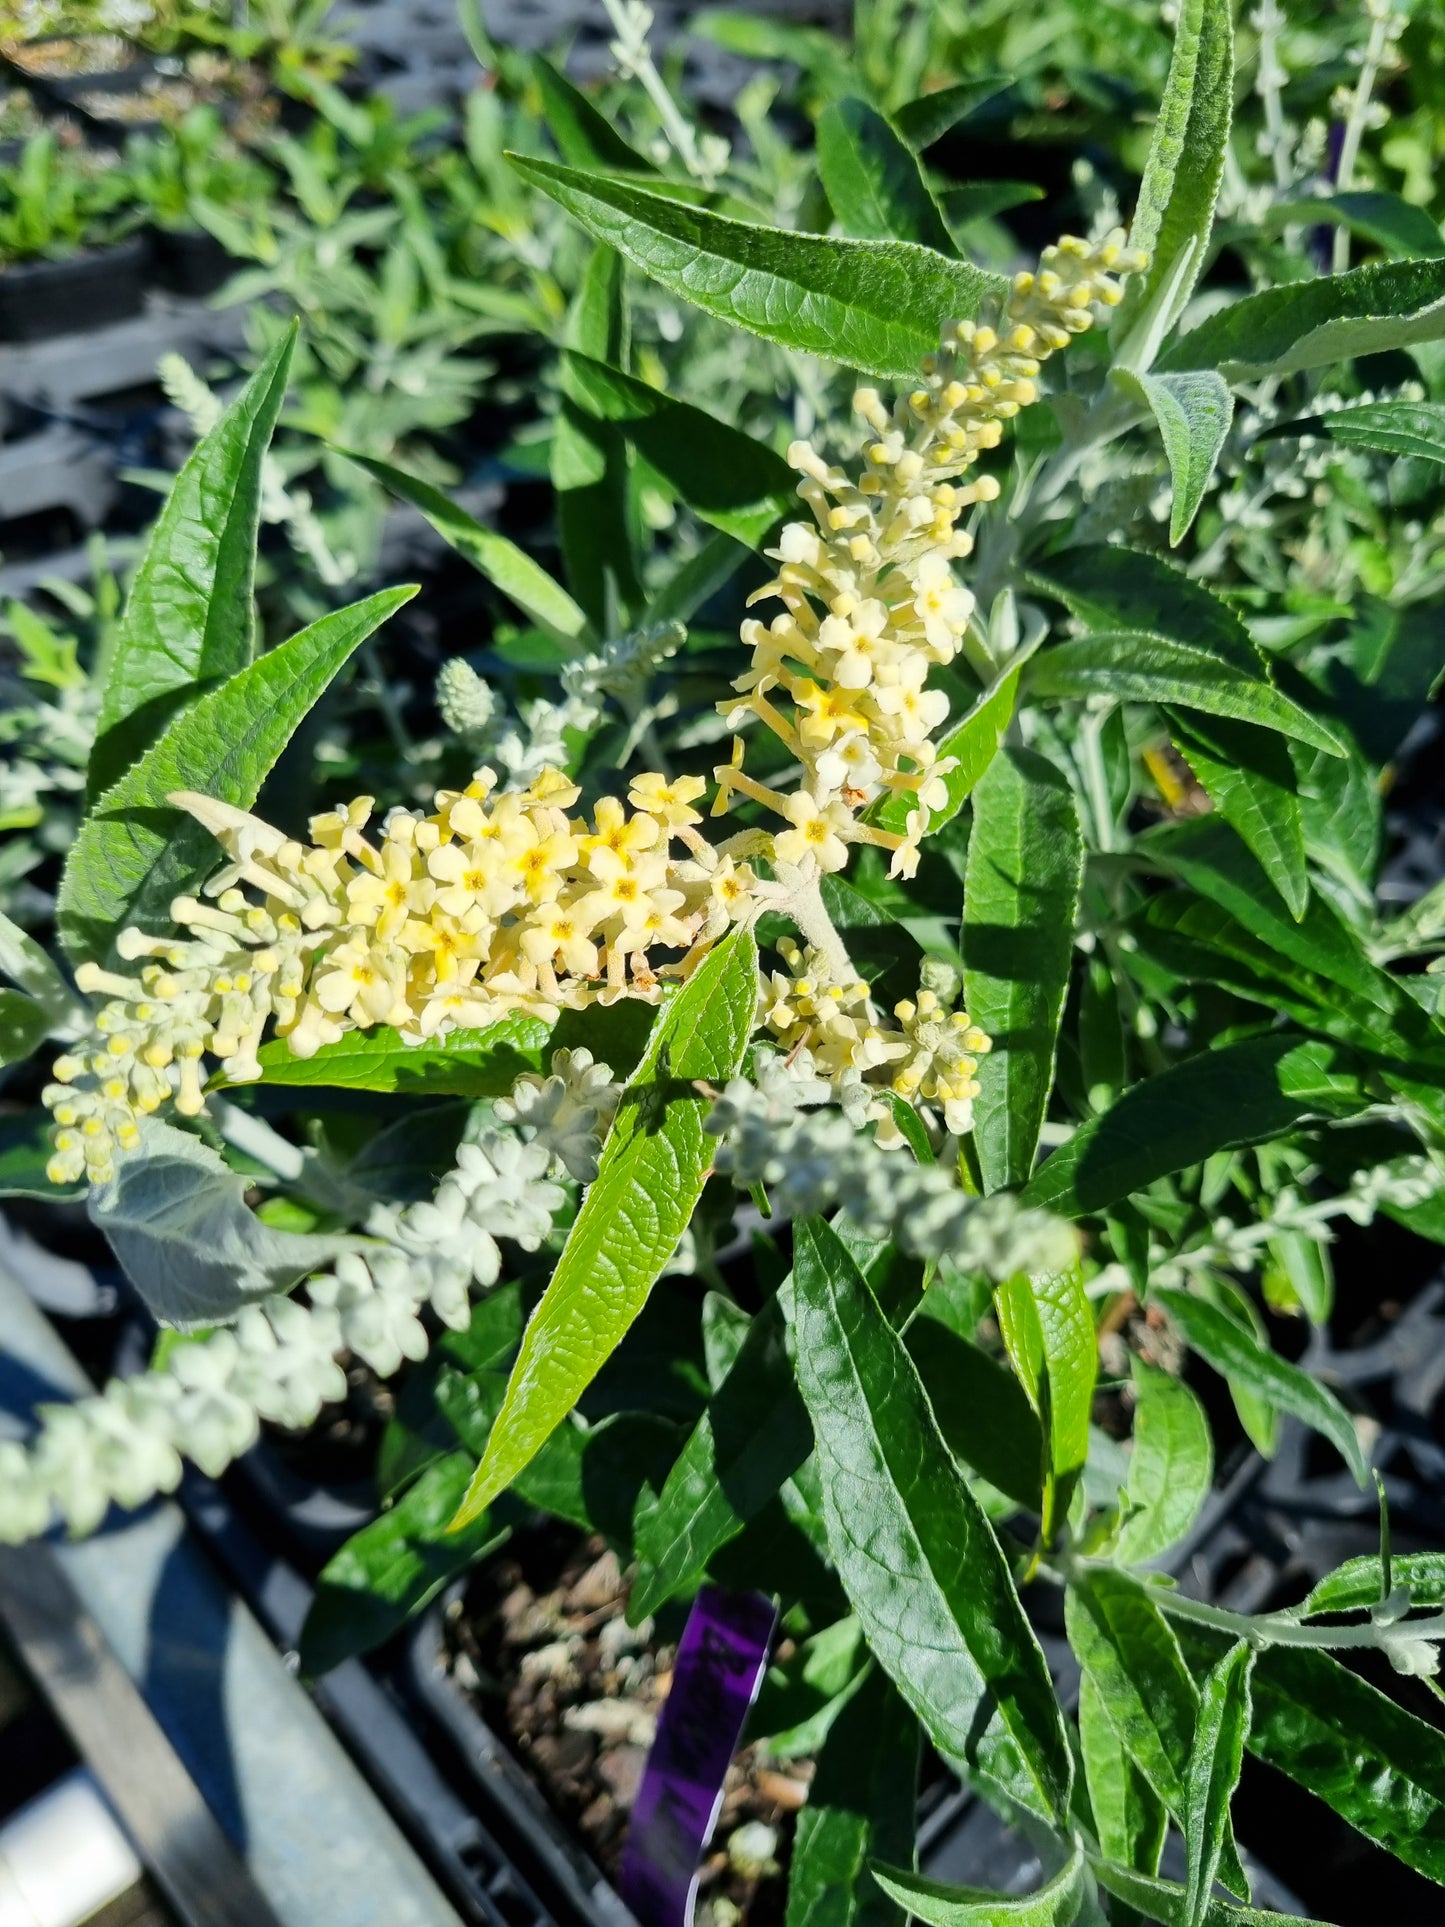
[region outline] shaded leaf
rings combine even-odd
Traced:
[[[1334,1394],[1305,1372],[1283,1360],[1214,1306],[1178,1288],[1157,1286],[1150,1290],[1150,1301],[1168,1312],[1192,1348],[1222,1373],[1241,1382],[1280,1409],[1331,1440],[1362,1487],[1368,1482],[1368,1463],[1351,1418]]]
[[[875,1667],[836,1716],[825,1741],[805,1807],[799,1815],[789,1874],[785,1927],[902,1927],[902,1914],[867,1876],[868,1863],[881,1859],[906,1861],[912,1853],[917,1821],[917,1786],[920,1731],[916,1717],[883,1671]]]
[[[343,1252],[364,1248],[366,1241],[353,1236],[321,1236],[279,1230],[261,1220],[244,1202],[248,1181],[232,1171],[220,1156],[194,1136],[154,1117],[142,1120],[140,1147],[118,1155],[113,1179],[90,1189],[87,1206],[91,1222],[100,1229],[154,1318],[181,1331],[232,1320],[248,1300],[284,1291]]]
[[[707,413],[577,351],[568,350],[562,355],[571,393],[596,417],[619,427],[650,464],[704,520],[743,543],[755,547],[783,516],[797,506],[796,477],[785,461],[765,445]]]
[[[543,118],[563,158],[570,166],[604,172],[636,172],[644,175],[657,173],[651,162],[630,146],[584,94],[539,53],[532,53],[528,65],[541,96]]]
[[[859,99],[847,98],[827,106],[816,122],[816,150],[819,172],[827,198],[845,234],[858,238],[914,242],[950,256],[955,252],[952,240],[912,152],[885,118]]]
[[[1367,1085],[1346,1051],[1331,1042],[1282,1034],[1248,1039],[1202,1052],[1129,1089],[1105,1114],[1086,1122],[1042,1167],[1023,1192],[1026,1202],[1073,1217],[1101,1209],[1147,1187],[1157,1179],[1199,1163],[1215,1152],[1278,1137],[1309,1116],[1343,1117],[1357,1114],[1373,1101]]]
[[[997,75],[962,82],[926,93],[892,111],[891,121],[915,153],[922,151],[940,139],[961,121],[1004,92],[1013,84],[1007,76]]]
[[[1344,756],[1344,746],[1324,724],[1260,677],[1250,675],[1206,651],[1167,637],[1140,632],[1098,633],[1046,649],[1034,658],[1031,681],[1036,694],[1063,697],[1113,696],[1117,699],[1171,704],[1270,728],[1332,755]]]
[[[1061,772],[1034,751],[1009,748],[996,755],[976,789],[965,880],[964,997],[970,1018],[989,1035],[994,1049],[978,1064],[974,1140],[986,1192],[1028,1180],[1052,1086],[1058,1033],[1071,962],[1083,849],[1073,794]]]
[[[1243,838],[1297,922],[1304,914],[1309,894],[1303,814],[1296,777],[1286,744],[1271,731],[1240,722],[1169,711],[1170,734],[1221,817]]]
[[[1017,1378],[976,1346],[933,1318],[915,1319],[904,1339],[927,1394],[942,1435],[953,1456],[1030,1512],[1042,1509],[1043,1445],[1037,1416]]]
[[[1071,1761],[1048,1668],[1020,1605],[1006,1560],[976,1500],[949,1453],[908,1356],[842,1245],[826,1226],[805,1219],[795,1229],[794,1352],[798,1381],[812,1419],[831,1557],[874,1654],[908,1700],[943,1757],[984,1775],[1029,1812],[1060,1819],[1067,1812]]]
[[[467,1483],[471,1462],[467,1453],[455,1452],[426,1470],[394,1506],[350,1538],[323,1568],[299,1641],[302,1674],[315,1678],[390,1638],[453,1578],[500,1545],[505,1538],[484,1515],[462,1532],[451,1532],[449,1523]]]

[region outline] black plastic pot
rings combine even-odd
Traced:
[[[204,299],[217,291],[239,265],[214,236],[202,230],[183,230],[157,229],[152,232],[155,281],[169,292],[195,299]]]
[[[0,270],[0,341],[33,342],[71,333],[86,333],[141,313],[151,252],[149,236],[140,235],[120,243],[57,259],[17,263]]]

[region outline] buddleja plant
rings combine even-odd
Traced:
[[[343,1390],[346,1353],[384,1375],[413,1364],[379,1476],[395,1502],[323,1574],[302,1657],[315,1669],[376,1641],[532,1507],[606,1533],[636,1566],[629,1610],[640,1623],[712,1576],[777,1593],[799,1648],[766,1737],[823,1754],[791,1865],[790,1909],[959,1922],[1255,1922],[1230,1813],[1246,1745],[1419,1872],[1445,1883],[1445,1737],[1334,1657],[1368,1649],[1418,1692],[1434,1684],[1445,1582],[1435,1556],[1352,1561],[1291,1610],[1248,1616],[1188,1597],[1167,1575],[1212,1483],[1211,1426],[1179,1368],[1189,1354],[1226,1381],[1249,1435],[1271,1451],[1282,1414],[1315,1429],[1364,1485],[1366,1430],[1329,1389],[1273,1350],[1248,1281],[1263,1266],[1268,1304],[1328,1316],[1331,1219],[1439,1221],[1445,1051],[1430,979],[1390,969],[1442,940],[1432,898],[1389,926],[1374,921],[1373,775],[1333,676],[1332,617],[1305,622],[1225,511],[1266,428],[1440,459],[1438,412],[1420,402],[1352,406],[1353,359],[1445,338],[1445,259],[1420,258],[1310,275],[1193,305],[1228,153],[1234,47],[1223,0],[1188,0],[1131,230],[1063,240],[1009,280],[962,259],[917,158],[938,115],[843,104],[818,156],[840,235],[771,230],[721,213],[661,171],[643,183],[568,95],[559,146],[588,142],[592,164],[515,163],[600,242],[569,323],[557,431],[568,586],[414,478],[376,464],[532,623],[566,700],[511,724],[507,753],[417,810],[356,798],[291,833],[252,809],[279,751],[350,655],[412,591],[375,594],[251,661],[249,594],[261,469],[291,354],[284,339],[181,475],[132,590],[105,686],[90,811],[68,864],[58,920],[83,1004],[39,946],[7,931],[3,963],[64,1049],[53,1069],[48,1181],[79,1193],[173,1341],[156,1370],[47,1416],[32,1447],[0,1447],[0,1532],[20,1539],[61,1514],[75,1531],[178,1481],[183,1454],[216,1474],[269,1423],[302,1427]],[[866,374],[846,459],[794,441],[785,458],[628,371],[624,260],[718,318]],[[937,1887],[915,1873],[911,1803],[919,1737],[1041,1845],[1046,1883],[1026,1900]],[[348,1159],[280,1137],[240,1095],[257,1081],[298,1098],[329,1089],[394,1094],[400,1122]],[[717,728],[667,694],[695,614],[758,547],[773,564],[713,698]],[[716,535],[646,592],[619,579],[632,468],[643,463]],[[699,1361],[676,1334],[631,1409],[598,1413],[596,1388],[642,1333],[664,1274],[706,1282]],[[1059,1593],[1082,1684],[1064,1704],[1029,1619]],[[495,730],[491,693],[460,662],[443,680],[442,708],[463,737]],[[739,1295],[717,1257],[742,1196],[756,1206],[755,1275]],[[1127,1461],[1090,1423],[1101,1384],[1133,1410]],[[1149,506],[1163,483],[1169,539],[1204,568],[1171,565]],[[706,1373],[707,1397],[672,1398],[673,1368]],[[1183,1885],[1158,1872],[1171,1827],[1182,1837]]]

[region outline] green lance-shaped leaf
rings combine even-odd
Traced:
[[[1202,1052],[1129,1089],[1104,1115],[1088,1120],[1067,1144],[1050,1156],[1023,1192],[1025,1202],[1072,1217],[1100,1211],[1171,1173],[1200,1163],[1213,1153],[1279,1137],[1307,1117],[1345,1117],[1358,1114],[1373,1101],[1362,1068],[1346,1049],[1332,1042],[1285,1033],[1248,1039]]]
[[[1065,1600],[1066,1634],[1085,1674],[1093,1674],[1103,1708],[1120,1741],[1157,1796],[1181,1824],[1185,1815],[1198,1697],[1176,1635],[1145,1588],[1123,1574],[1100,1568],[1067,1589]],[[1219,1876],[1230,1890],[1247,1897],[1248,1888],[1229,1834],[1221,1847]]]
[[[1406,258],[1436,258],[1443,252],[1441,230],[1426,209],[1389,192],[1374,190],[1345,191],[1329,196],[1280,203],[1270,209],[1267,224],[1272,232],[1287,224],[1339,224],[1395,256]]]
[[[930,1317],[921,1317],[911,1324],[904,1340],[926,1390],[943,1438],[956,1459],[1029,1511],[1042,1510],[1043,1462],[1042,1436],[1037,1415],[1016,1376],[962,1336]]]
[[[1174,1633],[1145,1589],[1123,1576],[1100,1571],[1068,1588],[1064,1605],[1068,1640],[1085,1673],[1093,1676],[1107,1716],[1125,1749],[1172,1813],[1182,1813],[1198,1696]]]
[[[1295,1610],[1298,1617],[1307,1618],[1326,1613],[1343,1612],[1370,1608],[1385,1596],[1381,1558],[1374,1554],[1350,1560],[1316,1584],[1300,1607]],[[1391,1582],[1408,1591],[1413,1607],[1437,1610],[1445,1606],[1445,1553],[1394,1554],[1391,1561]]]
[[[528,1324],[502,1412],[456,1521],[459,1528],[478,1516],[517,1476],[572,1407],[631,1326],[693,1214],[710,1164],[712,1143],[702,1128],[709,1101],[694,1088],[698,1080],[721,1086],[736,1072],[752,1028],[756,1002],[757,948],[748,932],[735,930],[709,954],[654,1027],[646,1053],[619,1106],[593,1185],[588,1189],[548,1287]]]
[[[1083,1850],[1076,1845],[1064,1867],[1041,1887],[1029,1895],[1015,1896],[941,1883],[896,1867],[874,1866],[873,1877],[912,1917],[933,1927],[1070,1927],[1077,1917],[1085,1891],[1086,1874]]]
[[[1167,1809],[1124,1746],[1108,1716],[1097,1674],[1087,1670],[1081,1672],[1078,1711],[1080,1750],[1095,1833],[1105,1857],[1150,1875],[1157,1872],[1168,1825]]]
[[[925,355],[935,352],[944,321],[974,315],[985,296],[1003,289],[1000,278],[911,243],[826,237],[763,227],[684,205],[634,186],[513,154],[511,163],[533,184],[558,201],[592,233],[677,295],[721,318],[774,341],[882,376],[911,378]]]
[[[1135,1358],[1130,1362],[1136,1398],[1132,1451],[1125,1494],[1126,1516],[1116,1542],[1115,1555],[1125,1565],[1157,1558],[1186,1535],[1210,1490],[1213,1476],[1213,1446],[1208,1421],[1195,1394],[1180,1380]]]
[[[461,1534],[447,1528],[468,1480],[471,1458],[457,1450],[426,1469],[398,1502],[354,1535],[333,1555],[321,1572],[300,1639],[300,1666],[306,1677],[318,1677],[347,1660],[380,1645],[409,1621],[447,1582],[499,1546],[505,1537],[484,1514]]]
[[[540,54],[532,54],[528,65],[541,97],[543,118],[564,160],[572,166],[600,172],[656,174],[653,164],[629,145],[586,96]]]
[[[1338,758],[1347,754],[1343,744],[1324,724],[1259,676],[1250,675],[1203,649],[1161,635],[1135,631],[1094,634],[1043,650],[1034,659],[1030,677],[1035,694],[1059,697],[1113,696],[1118,699],[1169,704],[1268,727]]]
[[[705,1571],[709,1561],[778,1491],[812,1450],[812,1434],[784,1348],[784,1318],[776,1297],[754,1317],[737,1361],[692,1432],[653,1507],[640,1511],[635,1525],[639,1573],[629,1604],[629,1618],[637,1624]]]
[[[956,253],[952,239],[912,152],[887,120],[861,100],[850,98],[830,104],[818,118],[816,136],[818,168],[825,192],[844,233],[855,238],[915,242],[948,256]]]
[[[599,633],[612,633],[635,618],[644,599],[638,569],[631,461],[624,434],[595,413],[565,360],[561,370],[561,400],[550,445],[550,474],[557,504],[557,521],[568,586]],[[610,365],[624,365],[630,355],[630,322],[623,257],[608,246],[594,248],[565,322],[564,345]]]
[[[1130,244],[1150,252],[1150,266],[1126,296],[1125,321],[1139,318],[1157,344],[1184,309],[1203,266],[1227,154],[1233,103],[1233,32],[1230,0],[1185,0],[1178,12],[1171,63],[1130,232]],[[1128,361],[1131,343],[1121,339],[1121,359]],[[1146,353],[1132,365],[1146,367],[1152,357]]]
[[[482,1098],[505,1096],[523,1074],[541,1071],[552,1027],[546,1020],[513,1012],[483,1029],[459,1029],[438,1041],[408,1046],[394,1029],[384,1026],[349,1033],[304,1059],[293,1055],[284,1039],[273,1039],[258,1052],[262,1083],[284,1086],[390,1092],[403,1091],[419,1095]],[[211,1087],[224,1088],[227,1080],[218,1075]]]
[[[1407,1712],[1325,1651],[1274,1645],[1258,1653],[1252,1678],[1253,1719],[1247,1744],[1249,1751],[1319,1797],[1350,1825],[1428,1879],[1445,1886],[1445,1733]],[[1191,1623],[1179,1627],[1191,1664],[1211,1665],[1229,1645],[1227,1637]]]
[[[783,459],[764,444],[695,407],[587,355],[568,349],[562,357],[570,394],[598,419],[617,426],[645,459],[705,521],[749,546],[756,546],[782,517],[797,507],[796,477]]]
[[[417,591],[409,586],[384,591],[323,618],[208,693],[175,718],[142,758],[100,799],[85,820],[69,856],[59,894],[58,925],[67,953],[75,960],[108,957],[122,928],[135,923],[168,924],[171,899],[197,886],[216,865],[216,846],[209,832],[167,800],[178,791],[193,790],[246,810],[255,800],[261,785],[295,730],[352,652]]]
[[[1230,1805],[1239,1777],[1251,1713],[1249,1680],[1254,1650],[1242,1639],[1213,1667],[1203,1683],[1186,1788],[1184,1820],[1187,1867],[1184,1927],[1203,1927],[1223,1851],[1231,1838]]]
[[[1083,850],[1074,798],[1062,774],[1042,756],[1025,749],[1005,749],[993,760],[974,794],[974,816],[967,857],[963,938],[965,1001],[971,1017],[991,1038],[994,1050],[980,1061],[974,1142],[986,1192],[1023,1183],[1030,1176],[1052,1084],[1059,1027],[1071,961]]]
[[[1172,735],[1219,812],[1243,837],[1296,917],[1302,915],[1308,894],[1303,813],[1295,770],[1286,742],[1273,729],[1201,712],[1166,708]],[[1211,591],[1155,556],[1117,547],[1084,545],[1049,559],[1035,574],[1038,581],[1095,630],[1123,626],[1146,630],[1209,652],[1249,676],[1266,679],[1265,661],[1234,611]]]
[[[1445,403],[1395,401],[1362,404],[1290,424],[1287,433],[1325,434],[1342,445],[1445,463]]]
[[[1169,465],[1173,492],[1169,537],[1171,546],[1178,546],[1193,522],[1211,480],[1230,428],[1234,400],[1226,383],[1216,371],[1204,370],[1162,375],[1134,374],[1120,369],[1116,377],[1120,385],[1137,396],[1153,413]]]
[[[628,1620],[635,1625],[703,1576],[711,1559],[785,1486],[812,1452],[812,1432],[785,1347],[784,1307],[792,1291],[791,1275],[749,1324],[738,1354],[688,1438],[654,1504],[638,1511],[634,1529],[638,1570],[628,1603]],[[836,1232],[872,1287],[885,1292],[892,1270],[900,1264],[893,1246],[878,1246],[844,1222]]]
[[[1392,979],[1369,959],[1357,934],[1321,896],[1311,900],[1300,919],[1285,916],[1254,855],[1230,825],[1205,816],[1152,830],[1140,846],[1290,964],[1330,984],[1335,999],[1342,994],[1361,1006],[1358,1022],[1365,1036],[1380,1030],[1380,1020],[1402,1009],[1402,993]]]
[[[159,735],[178,707],[202,690],[241,671],[251,660],[253,647],[253,584],[263,465],[284,398],[297,330],[288,329],[214,427],[200,440],[177,477],[153,529],[129,593],[110,655],[87,775],[87,793],[92,802],[110,787]]]
[[[1282,285],[1244,298],[1219,311],[1176,341],[1160,361],[1166,372],[1216,367],[1232,382],[1316,368],[1445,336],[1445,258],[1365,266],[1342,274]]]
[[[901,1912],[867,1876],[870,1861],[906,1861],[912,1854],[917,1822],[917,1782],[920,1730],[916,1717],[884,1672],[874,1668],[831,1725],[805,1807],[799,1816],[789,1875],[785,1927],[904,1927]]]
[[[563,641],[578,645],[588,636],[587,616],[575,601],[538,563],[505,537],[479,523],[431,485],[384,462],[350,451],[339,451],[375,477],[390,493],[411,504],[423,513],[436,531],[515,605],[546,631]]]
[[[874,1654],[916,1712],[939,1752],[963,1769],[984,1775],[1022,1808],[1057,1822],[1067,1813],[1072,1764],[1047,1665],[1018,1600],[1007,1562],[972,1491],[948,1451],[908,1354],[838,1239],[824,1224],[805,1220],[796,1228],[793,1311],[795,1369],[813,1426],[828,1538],[835,1567]]]
[[[1047,1437],[1042,1533],[1046,1543],[1052,1540],[1066,1518],[1075,1486],[1082,1475],[1089,1448],[1089,1423],[1097,1372],[1097,1340],[1094,1321],[1078,1265],[1055,1274],[1016,1275],[997,1290],[995,1301],[1000,1327],[1020,1384]]]
[[[1090,1860],[1098,1882],[1106,1891],[1131,1907],[1140,1918],[1167,1927],[1186,1927],[1187,1891],[1176,1883],[1106,1860]],[[1236,1904],[1218,1897],[1209,1898],[1202,1919],[1204,1927],[1332,1927],[1329,1923]]]
[[[1015,663],[996,678],[958,725],[950,731],[939,746],[939,763],[950,762],[954,765],[941,777],[948,794],[943,806],[930,812],[930,830],[936,830],[955,816],[976,787],[999,751],[1014,714],[1022,663]],[[868,820],[891,832],[903,833],[915,801],[907,796],[889,792],[870,810]]]
[[[1149,632],[1213,655],[1250,677],[1265,678],[1265,659],[1231,606],[1162,557],[1122,546],[1084,544],[1049,557],[1032,571],[1033,579],[1093,630],[1129,629]]]
[[[1171,737],[1222,818],[1242,837],[1296,921],[1303,917],[1309,898],[1303,814],[1295,769],[1284,740],[1271,731],[1240,722],[1170,710],[1168,714]]]
[[[890,118],[913,152],[922,152],[941,138],[961,121],[1004,93],[1013,84],[1008,76],[996,75],[959,83],[923,94],[892,111]]]
[[[1154,1287],[1149,1300],[1168,1312],[1193,1350],[1224,1375],[1245,1385],[1282,1411],[1322,1434],[1334,1444],[1362,1488],[1368,1481],[1368,1463],[1351,1417],[1332,1392],[1305,1372],[1283,1360],[1215,1306],[1176,1287]]]

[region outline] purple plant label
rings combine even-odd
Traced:
[[[677,1653],[671,1685],[631,1818],[620,1878],[621,1896],[643,1927],[691,1927],[701,1860],[720,1811],[726,1775],[762,1680],[777,1614],[774,1604],[763,1595],[708,1586],[696,1596]]]

